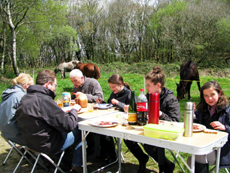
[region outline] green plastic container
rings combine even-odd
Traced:
[[[152,124],[148,124],[144,126],[143,125],[144,131],[144,135],[149,137],[161,139],[172,140],[176,140],[180,135],[181,137],[184,131],[184,129],[183,127],[179,127],[171,125],[164,125]]]

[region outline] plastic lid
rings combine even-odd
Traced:
[[[164,125],[152,124],[148,124],[142,127],[145,129],[154,130],[165,132],[175,133],[179,133],[183,131],[184,129],[183,127],[179,127],[170,125]]]
[[[143,87],[142,89],[141,87],[140,91],[144,91]]]

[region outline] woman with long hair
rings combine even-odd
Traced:
[[[201,87],[200,94],[200,101],[196,107],[197,111],[195,111],[195,117],[194,122],[196,122],[206,126],[207,127],[205,128],[218,130],[230,133],[230,113],[229,102],[223,91],[221,87],[217,81],[212,80],[206,83]],[[209,172],[209,165],[214,165],[216,161],[216,150],[206,155],[196,155],[195,158],[195,172],[198,173],[204,173]],[[221,149],[220,162],[220,166],[229,166],[230,164],[230,145],[229,138],[228,136],[228,141]],[[189,157],[187,161],[189,165],[191,162],[191,157]]]
[[[146,88],[148,92],[146,96],[149,101],[149,95],[152,93],[159,93],[160,95],[160,115],[159,119],[161,120],[174,121],[179,121],[180,119],[180,107],[178,101],[171,90],[168,89],[164,86],[165,82],[165,76],[163,72],[162,71],[161,67],[157,66],[155,66],[152,71],[147,74],[145,78],[146,80]],[[147,153],[158,162],[159,168],[159,172],[172,173],[175,167],[174,163],[173,163],[166,158],[165,153],[165,149],[163,148],[158,147],[150,145],[144,144],[144,148]],[[139,161],[139,168],[138,173],[142,173],[144,172],[146,168],[146,164],[148,161],[148,157],[142,150],[138,143],[132,141],[126,140],[124,140],[126,145],[129,149]]]

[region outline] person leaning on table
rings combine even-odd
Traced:
[[[200,94],[200,101],[196,107],[197,111],[195,111],[195,117],[194,122],[196,122],[206,126],[207,127],[205,128],[218,130],[226,132],[230,134],[230,109],[228,104],[229,104],[228,100],[223,91],[220,85],[215,81],[211,81],[206,83],[201,87]],[[216,161],[216,157],[217,153],[216,150],[206,155],[196,155],[195,158],[195,172],[198,173],[208,173],[209,171],[209,165],[214,165]],[[228,136],[228,140],[226,144],[221,148],[220,161],[220,166],[229,166],[230,164],[230,139],[229,141],[230,136]],[[189,157],[187,161],[189,165],[191,162],[191,157]]]
[[[165,76],[162,72],[162,68],[158,66],[154,66],[152,71],[147,74],[145,78],[146,80],[146,88],[148,92],[146,96],[149,101],[149,95],[152,93],[159,93],[160,95],[160,115],[159,119],[161,120],[172,121],[177,121],[177,123],[180,119],[180,108],[178,100],[177,100],[172,91],[168,89],[164,86],[165,82]],[[159,168],[159,172],[162,173],[162,172],[167,173],[173,173],[173,171],[175,167],[174,163],[173,163],[166,158],[165,153],[165,149],[163,148],[158,147],[150,145],[144,144],[144,148],[145,150],[148,154],[149,155],[154,158],[154,160],[158,162]],[[138,173],[142,173],[144,172],[146,168],[146,164],[148,161],[148,156],[143,152],[141,148],[138,144],[139,143],[127,140],[124,140],[125,144],[138,160],[139,162],[139,168]],[[124,110],[127,111],[127,108]]]
[[[23,137],[28,147],[36,151],[45,153],[49,155],[54,155],[58,154],[63,150],[74,144],[75,146],[72,163],[72,171],[82,171],[81,164],[82,166],[82,153],[81,134],[78,128],[78,115],[76,109],[72,109],[67,113],[62,110],[55,102],[54,99],[56,95],[54,92],[57,84],[56,79],[56,74],[52,71],[48,70],[44,70],[39,73],[36,80],[36,85],[32,85],[28,87],[26,95],[22,98],[18,108],[15,115],[17,119],[18,126],[21,131]]]
[[[123,77],[121,75],[117,74],[114,74],[109,77],[108,82],[109,86],[112,91],[108,100],[107,103],[111,103],[115,106],[121,111],[124,111],[124,106],[129,104],[130,103],[131,95],[131,89],[129,84],[123,81]],[[107,155],[106,162],[106,163],[110,163],[116,160],[116,157],[115,146],[113,138],[108,136],[101,136],[103,154],[104,152],[106,157]]]
[[[18,127],[15,117],[15,113],[18,106],[20,102],[22,97],[26,94],[26,90],[29,86],[34,84],[34,81],[29,74],[21,73],[17,77],[12,80],[13,85],[12,87],[5,90],[2,94],[2,101],[0,104],[0,130],[3,135],[8,139],[18,144],[23,145],[25,146],[26,144]]]
[[[96,79],[92,78],[90,78],[83,76],[83,74],[79,69],[75,69],[71,71],[69,75],[72,82],[74,86],[72,95],[71,96],[72,99],[74,99],[80,95],[81,94],[85,94],[87,97],[89,103],[95,103],[97,99],[102,99],[103,101],[103,92],[101,87],[99,83]]]

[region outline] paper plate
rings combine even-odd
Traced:
[[[107,109],[113,107],[113,104],[109,104],[105,103],[106,104],[102,103],[104,104],[99,104],[98,107],[98,109]]]
[[[116,121],[91,121],[89,124],[93,126],[104,128],[117,126],[118,124],[118,122]]]

